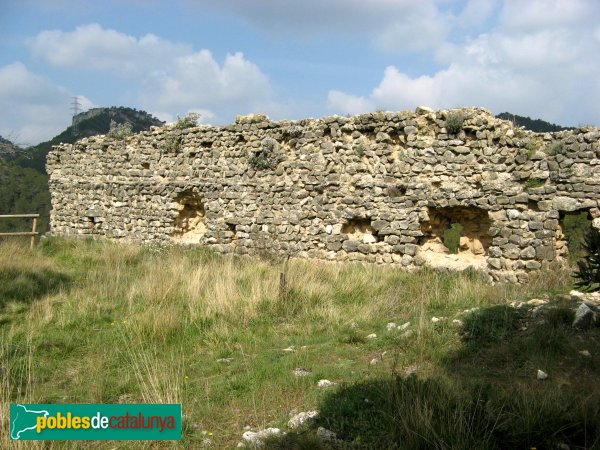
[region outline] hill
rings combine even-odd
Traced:
[[[15,163],[22,167],[29,167],[45,173],[45,167],[46,157],[52,146],[61,143],[73,143],[77,140],[86,137],[107,133],[110,128],[111,121],[118,123],[131,123],[133,133],[147,130],[152,126],[161,126],[165,123],[146,112],[126,107],[112,107],[108,108],[95,108],[79,114],[73,118],[73,124],[50,140],[28,148],[21,152],[14,159]]]
[[[529,117],[516,115],[508,112],[504,112],[495,116],[496,118],[513,122],[516,126],[523,127],[528,130],[536,132],[555,132],[575,129],[572,127],[565,127],[547,122],[539,119],[532,119]]]
[[[45,232],[49,227],[50,196],[48,188],[48,179],[46,175],[34,169],[21,167],[10,161],[0,159],[0,214],[39,213],[40,217],[38,224],[38,230]],[[0,223],[0,232],[31,231],[31,219],[3,219]]]
[[[12,142],[4,137],[0,136],[0,158],[9,159],[13,158],[18,152],[22,151],[22,148]]]
[[[49,228],[50,195],[48,189],[48,179],[45,169],[46,157],[52,146],[61,143],[72,143],[81,138],[101,134],[106,134],[110,128],[111,121],[118,123],[130,123],[134,132],[144,131],[153,126],[160,126],[165,123],[145,112],[125,107],[113,107],[109,108],[96,108],[80,114],[74,117],[72,125],[50,140],[28,148],[23,149],[4,138],[0,137],[0,214],[21,213],[40,213],[38,232],[45,233]],[[0,232],[21,231],[28,231],[32,222],[28,219],[5,219],[0,222]]]

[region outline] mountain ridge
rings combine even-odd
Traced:
[[[16,153],[13,160],[18,166],[33,168],[45,174],[45,167],[46,157],[52,146],[61,143],[73,143],[85,137],[108,133],[112,122],[119,124],[127,123],[131,124],[133,133],[147,130],[152,126],[163,126],[164,122],[144,111],[122,106],[120,107],[105,107],[92,109],[74,116],[72,123],[65,130],[49,140],[27,148]]]

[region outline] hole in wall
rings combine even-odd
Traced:
[[[150,167],[150,163],[142,163],[141,166],[144,169],[149,169]]]
[[[486,255],[492,239],[488,232],[491,224],[487,210],[475,207],[429,207],[428,212],[429,220],[422,223],[421,228],[423,235],[420,241],[422,254],[430,265],[438,267],[463,268],[470,266],[483,267],[487,266]]]
[[[407,189],[406,185],[400,184],[398,184],[394,186],[389,186],[387,189],[387,193],[389,197],[394,197],[392,198],[404,196],[406,193]]]
[[[558,256],[569,257],[574,260],[580,259],[585,256],[584,245],[585,238],[591,228],[592,222],[590,212],[586,209],[569,212],[560,212],[560,216],[556,233],[556,248]]]
[[[540,212],[539,206],[537,201],[529,200],[528,201],[528,209],[531,211],[536,212]]]
[[[349,240],[358,241],[369,244],[378,242],[382,239],[377,232],[372,227],[370,218],[357,218],[355,219],[351,219],[342,225],[341,232],[347,235]]]
[[[94,229],[99,222],[97,222],[96,218],[92,216],[87,216],[85,221],[88,229]]]
[[[206,233],[205,216],[205,209],[200,194],[193,192],[187,191],[179,194],[176,199],[177,204],[178,215],[174,221],[173,226],[174,230],[172,236],[174,240],[183,243],[199,243],[202,237]]]

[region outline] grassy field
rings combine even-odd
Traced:
[[[248,425],[255,431],[271,426],[284,428],[292,413],[317,409],[322,412],[316,424],[337,432],[338,443],[318,443],[311,428],[288,434],[284,439],[267,443],[270,448],[465,448],[552,448],[564,443],[571,448],[600,448],[600,328],[578,332],[571,328],[572,310],[556,306],[539,317],[526,308],[514,309],[508,303],[569,291],[571,278],[566,270],[542,271],[528,286],[490,285],[474,273],[447,274],[424,270],[410,274],[388,267],[330,264],[292,260],[285,264],[276,258],[251,259],[217,255],[208,250],[121,245],[100,241],[47,238],[34,251],[16,242],[0,242],[0,448],[233,448]],[[8,402],[47,403],[183,403],[183,440],[177,443],[75,442],[20,445],[8,440]],[[452,319],[462,320],[471,339],[462,340]],[[279,296],[279,275],[286,270],[287,295]],[[340,384],[327,390],[316,387],[321,378]],[[411,324],[406,330],[387,331],[387,323]],[[292,370],[301,367],[312,372],[306,377],[295,377]],[[537,368],[550,374],[545,382],[536,379]],[[432,316],[448,318],[432,324]]]

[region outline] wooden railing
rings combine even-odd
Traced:
[[[35,237],[39,234],[36,230],[37,224],[37,219],[39,218],[39,214],[13,214],[9,215],[0,215],[0,219],[7,218],[33,218],[32,228],[32,232],[18,232],[0,233],[0,236],[31,236],[31,243],[30,245],[32,249],[35,244]]]

